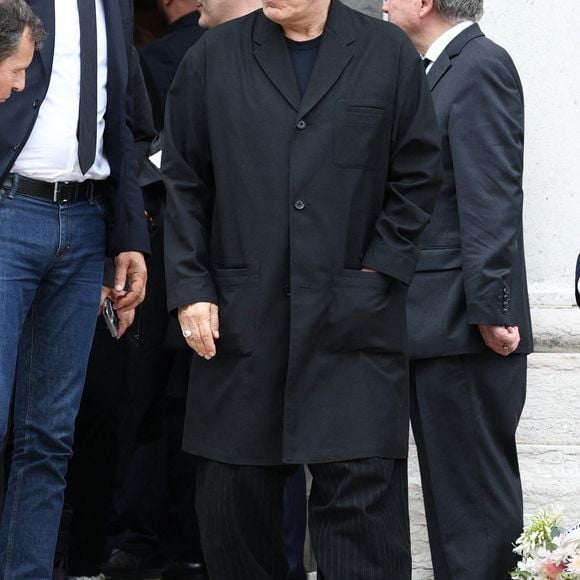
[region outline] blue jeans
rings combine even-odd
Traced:
[[[67,465],[71,452],[75,421],[83,388],[87,363],[94,332],[103,274],[105,239],[105,218],[101,200],[57,204],[2,189],[0,197],[0,432],[5,442],[8,432],[10,408],[13,403],[13,453],[4,509],[0,527],[0,577],[4,580],[47,580],[51,578],[55,546],[61,514]]]

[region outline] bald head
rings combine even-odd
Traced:
[[[211,28],[230,20],[241,17],[262,7],[262,0],[199,0],[200,19],[199,24],[205,28]]]

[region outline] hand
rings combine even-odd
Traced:
[[[116,339],[119,340],[125,333],[127,329],[131,326],[134,321],[135,315],[135,309],[130,309],[132,310],[117,311],[118,325],[118,333]]]
[[[118,322],[118,333],[116,339],[120,339],[125,333],[127,329],[131,326],[134,321],[135,315],[135,308],[130,310],[118,310],[116,311]],[[110,298],[113,302],[113,306],[115,303],[115,291],[111,288],[107,286],[102,286],[101,295],[99,306],[99,316],[102,315],[103,304],[106,298]]]
[[[507,327],[496,325],[478,325],[479,330],[487,347],[488,347],[501,356],[507,356],[517,349],[520,339],[519,329],[517,326]]]
[[[145,296],[147,276],[147,272],[143,255],[139,252],[130,251],[120,253],[115,259],[115,271],[114,288],[112,293],[112,297],[115,307],[118,312],[125,312],[133,309],[137,306],[144,300]],[[127,281],[130,286],[126,291]]]
[[[193,304],[183,306],[178,309],[178,317],[181,328],[187,343],[198,355],[208,360],[212,358],[216,355],[216,349],[215,340],[219,338],[219,326],[218,305],[207,302],[198,302]]]

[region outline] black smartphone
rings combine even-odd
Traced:
[[[117,338],[118,334],[118,318],[116,313],[113,307],[113,304],[110,298],[106,298],[103,304],[103,308],[102,313],[110,333],[113,338]]]

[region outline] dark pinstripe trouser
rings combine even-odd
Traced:
[[[411,578],[411,566],[407,490],[407,461],[370,458],[343,462],[309,465],[313,478],[309,507],[309,524],[313,549],[317,560],[319,580],[407,580]],[[269,467],[228,465],[201,458],[198,463],[196,507],[204,553],[211,580],[286,580],[288,571],[284,556],[282,536],[282,499],[284,479],[296,468],[292,466]]]

